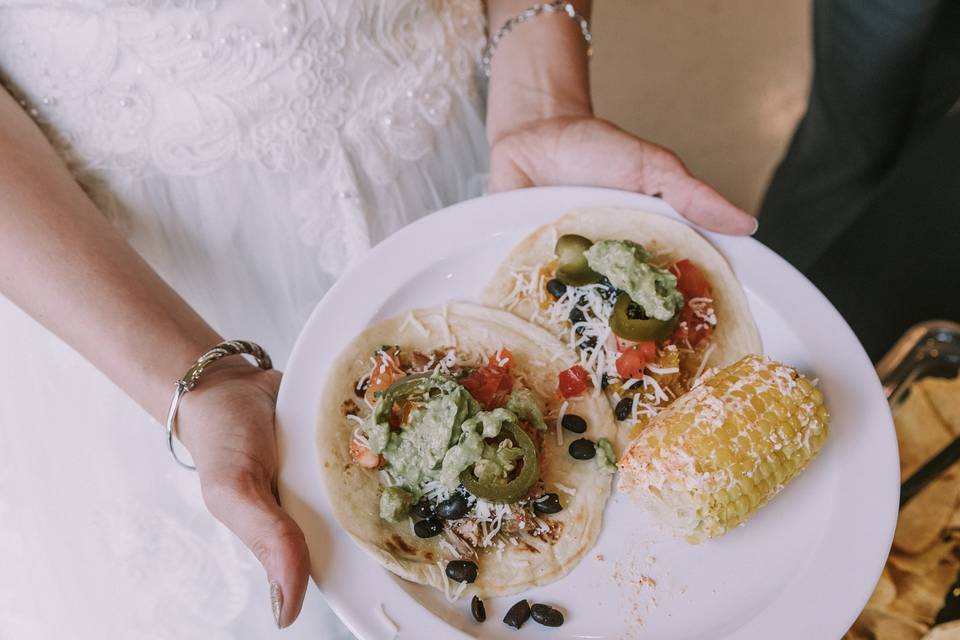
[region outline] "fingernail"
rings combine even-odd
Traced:
[[[748,234],[751,236],[755,235],[757,233],[759,226],[759,222],[758,218],[754,217],[753,220],[753,226],[752,231]]]
[[[281,624],[280,620],[283,602],[283,595],[279,583],[275,581],[270,581],[270,600],[272,613],[277,627],[279,630],[281,628]]]

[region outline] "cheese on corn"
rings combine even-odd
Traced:
[[[619,463],[621,489],[631,492],[644,506],[658,515],[674,532],[694,543],[720,534],[741,523],[775,495],[814,458],[827,437],[829,417],[820,392],[796,370],[759,355],[748,355],[729,367],[704,376],[692,389],[658,414],[628,448]]]

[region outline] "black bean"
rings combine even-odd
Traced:
[[[509,626],[519,629],[530,617],[531,613],[531,609],[527,600],[523,599],[514,604],[503,618],[503,622]]]
[[[365,377],[358,381],[354,388],[355,394],[358,397],[363,398],[366,392],[369,385],[370,379],[367,375]]]
[[[535,500],[534,500],[532,504],[535,512],[547,514],[552,514],[560,512],[563,508],[559,500],[558,494],[554,493],[547,493]]]
[[[478,622],[484,622],[486,618],[485,606],[482,600],[478,596],[474,595],[471,601],[471,613],[474,619]]]
[[[558,300],[566,292],[567,286],[558,279],[554,278],[547,281],[546,288],[549,294]]]
[[[581,416],[574,414],[565,414],[561,421],[561,425],[563,428],[575,433],[584,433],[587,429],[587,423]]]
[[[447,520],[454,520],[462,518],[468,511],[468,505],[466,497],[459,493],[454,493],[448,498],[437,505],[436,510],[436,515]]]
[[[545,626],[554,627],[558,627],[562,625],[564,621],[563,613],[547,605],[538,603],[533,605],[530,609],[531,617],[538,623]]]
[[[421,518],[431,518],[434,514],[434,509],[432,504],[427,497],[421,497],[421,499],[411,506],[410,511],[413,514]]]
[[[609,385],[609,379],[608,374],[604,373],[601,378],[601,389],[606,389]]]
[[[430,518],[418,521],[414,525],[414,533],[420,538],[430,538],[440,534],[442,531],[444,526],[443,521],[436,518]]]
[[[585,316],[582,310],[576,307],[574,307],[569,314],[569,320],[573,323],[579,323],[585,321]]]
[[[473,561],[465,560],[454,560],[447,563],[445,574],[452,580],[459,582],[473,583],[476,579],[478,574],[478,567]]]
[[[616,419],[622,421],[628,419],[632,412],[633,400],[632,396],[627,396],[619,400],[614,410]]]
[[[596,453],[596,448],[594,442],[586,438],[581,438],[574,441],[569,445],[568,450],[569,454],[574,458],[580,460],[586,460],[594,458]]]

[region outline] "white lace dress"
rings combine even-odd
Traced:
[[[41,125],[92,198],[161,274],[223,335],[260,341],[282,367],[302,322],[339,273],[385,235],[432,210],[480,193],[487,152],[476,84],[476,64],[484,35],[481,0],[74,0],[0,0],[0,80]],[[0,638],[239,639],[273,637],[266,578],[248,551],[204,511],[195,474],[177,469],[165,449],[161,429],[105,378],[5,299],[0,302]],[[310,590],[300,620],[282,636],[289,639],[349,637],[314,588]]]

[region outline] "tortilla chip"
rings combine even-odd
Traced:
[[[872,630],[865,628],[865,624],[862,619],[858,619],[842,638],[842,640],[872,640],[873,637]]]
[[[941,565],[956,569],[960,568],[960,563],[953,551],[956,543],[938,540],[935,544],[921,554],[904,554],[895,550],[888,558],[888,568],[915,575],[921,576],[937,570]]]
[[[871,596],[866,606],[886,607],[893,602],[897,594],[896,586],[890,573],[888,568],[885,567]]]
[[[945,623],[932,628],[922,640],[960,640],[960,620]]]
[[[889,606],[890,611],[899,613],[927,625],[932,625],[937,614],[944,604],[944,596],[957,577],[956,562],[945,562],[937,565],[928,573],[920,575],[891,568],[891,574],[897,589],[897,597]]]
[[[867,607],[861,615],[850,632],[852,638],[866,638],[872,640],[922,640],[929,627],[906,616],[883,608]]]
[[[954,514],[960,492],[960,473],[954,467],[943,476],[934,481],[908,502],[900,512],[893,544],[896,549],[911,554],[919,554],[934,544]]]
[[[896,412],[894,418],[898,443],[900,451],[901,479],[905,479],[951,442],[954,434],[942,421],[927,396],[922,393],[916,393],[914,388]]]
[[[951,379],[930,377],[921,380],[913,389],[921,389],[941,419],[950,429],[954,435],[960,435],[960,377]]]

